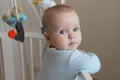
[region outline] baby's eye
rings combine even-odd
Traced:
[[[74,31],[78,31],[80,29],[77,27],[72,30]]]
[[[61,29],[60,34],[64,34],[68,32],[64,31],[66,30],[62,30]]]

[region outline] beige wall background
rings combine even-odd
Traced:
[[[100,72],[96,73],[98,74],[92,75],[98,80],[119,80],[120,78],[120,42],[120,0],[67,0],[67,4],[73,6],[73,7],[77,12],[80,18],[82,32],[83,40],[81,46],[80,44],[80,48],[81,48],[87,51],[91,51],[96,53],[100,58],[102,63],[102,67],[100,71]]]

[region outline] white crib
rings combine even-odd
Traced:
[[[26,71],[26,67],[24,66],[26,66],[24,54],[25,54],[24,47],[24,45],[26,44],[22,43],[16,41],[18,44],[20,51],[19,50],[20,54],[20,60],[21,60],[19,64],[22,66],[20,66],[22,71],[21,70],[22,74],[21,72],[22,75],[20,75],[21,77],[21,79],[16,78],[16,73],[15,69],[16,71],[15,66],[16,64],[14,62],[15,58],[14,60],[14,52],[13,41],[15,40],[13,40],[9,38],[8,39],[7,33],[0,33],[0,80],[35,80],[36,76],[37,72],[38,74],[39,68],[35,68],[33,56],[34,51],[33,48],[34,43],[33,42],[34,39],[37,39],[38,42],[37,43],[39,46],[39,48],[37,52],[39,52],[39,66],[40,68],[41,59],[40,61],[41,57],[42,47],[42,42],[43,38],[41,37],[39,36],[41,36],[40,33],[25,33],[25,38],[28,40],[26,41],[29,45],[29,49],[30,55],[29,57],[30,61],[30,72],[27,72]],[[93,80],[89,73],[83,71],[83,72],[80,73],[80,75],[82,79],[83,80]],[[29,78],[27,78],[28,74],[29,73],[29,75],[30,73]],[[18,74],[17,76],[19,76]]]

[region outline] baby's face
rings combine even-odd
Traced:
[[[62,50],[76,50],[80,44],[82,39],[80,38],[82,38],[81,35],[80,26],[79,19],[76,13],[74,12],[68,12],[66,13],[59,13],[56,15],[55,16],[53,19],[53,25],[51,29],[51,33],[49,35],[48,33],[49,39],[49,41],[51,45],[57,49]]]

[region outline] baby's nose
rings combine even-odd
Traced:
[[[68,36],[69,39],[72,39],[76,36],[72,33],[70,33]]]

